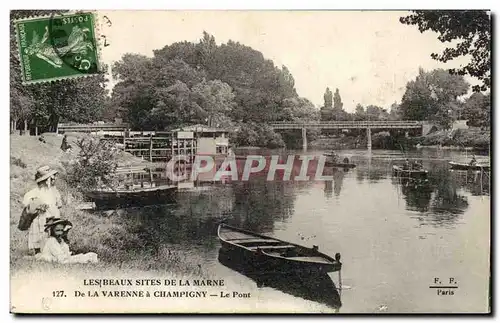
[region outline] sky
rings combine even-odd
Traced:
[[[318,107],[323,106],[323,96],[327,86],[334,91],[338,88],[346,111],[353,112],[357,103],[367,106],[371,104],[389,108],[392,103],[401,101],[407,82],[415,78],[420,66],[426,70],[456,67],[468,62],[466,58],[449,62],[445,64],[434,60],[429,56],[433,52],[440,52],[447,46],[436,39],[438,34],[431,32],[420,33],[416,26],[401,25],[398,18],[409,13],[402,11],[124,11],[99,11],[100,21],[100,34],[105,36],[109,46],[102,47],[101,57],[105,64],[120,60],[124,53],[135,53],[152,56],[154,50],[179,41],[198,42],[204,30],[214,36],[218,44],[225,43],[229,40],[237,41],[263,53],[264,57],[272,60],[277,67],[285,65],[292,73],[299,96],[307,98]],[[108,25],[104,15],[112,22]],[[470,82],[478,83],[469,78]]]

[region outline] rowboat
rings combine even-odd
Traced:
[[[340,163],[329,161],[325,161],[325,166],[333,167],[344,168],[355,168],[356,166],[355,164],[349,163]]]
[[[113,189],[99,189],[87,191],[85,195],[89,198],[93,200],[97,208],[101,209],[105,208],[122,207],[138,206],[142,205],[161,204],[172,201],[177,188],[175,185],[157,185],[159,186],[143,187],[133,187]]]
[[[308,272],[323,273],[339,271],[342,266],[340,259],[340,253],[337,253],[334,258],[320,252],[317,246],[309,248],[274,238],[224,224],[220,224],[218,228],[218,236],[221,242],[221,248],[223,252],[230,254],[232,260],[243,265],[252,267],[259,271],[271,273],[296,272]]]
[[[405,169],[402,167],[395,165],[393,165],[393,174],[397,176],[415,178],[423,178],[427,177],[428,173],[428,171],[423,169]]]
[[[464,163],[450,162],[449,163],[451,169],[458,170],[467,170],[482,171],[480,170],[489,171],[490,169],[490,165],[478,165],[480,164],[472,165]]]

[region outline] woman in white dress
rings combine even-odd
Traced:
[[[34,218],[28,230],[28,250],[32,253],[38,254],[45,243],[46,237],[44,225],[46,224],[46,219],[51,217],[60,218],[60,209],[62,206],[62,201],[60,193],[55,186],[57,171],[52,169],[48,166],[43,166],[38,168],[34,178],[38,186],[26,193],[23,199],[24,212],[33,216]]]

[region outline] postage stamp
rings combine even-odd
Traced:
[[[22,75],[22,79],[25,84],[35,83],[79,77],[95,74],[99,72],[99,60],[98,45],[96,41],[95,16],[90,11],[72,14],[54,14],[47,16],[22,19],[14,21]]]

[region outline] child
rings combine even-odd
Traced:
[[[90,252],[91,253],[73,255],[69,248],[69,241],[67,235],[68,231],[73,227],[70,221],[58,218],[48,218],[44,229],[49,232],[49,237],[45,243],[41,253],[36,255],[37,259],[50,262],[65,263],[97,263],[98,261],[97,254]]]

